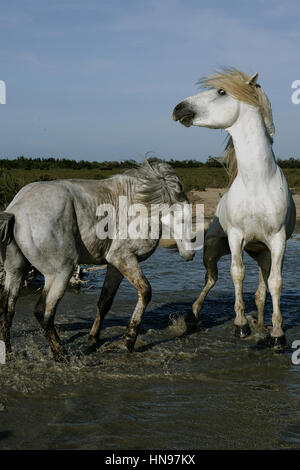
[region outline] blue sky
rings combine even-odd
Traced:
[[[180,159],[191,158],[205,161],[209,155],[222,155],[226,132],[192,127],[187,129],[171,120],[172,109],[184,97],[197,93],[196,83],[199,78],[221,66],[234,66],[250,74],[259,71],[259,81],[271,100],[276,130],[274,149],[279,158],[300,157],[299,131],[300,107],[291,103],[292,82],[300,78],[300,4],[298,0],[234,0],[206,2],[198,0],[2,0],[0,12],[0,79],[7,83],[7,105],[0,105],[1,138],[0,153],[1,157],[31,156],[102,160],[142,159],[147,152],[153,152],[159,157]]]

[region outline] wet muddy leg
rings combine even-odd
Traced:
[[[94,322],[89,334],[88,341],[89,345],[85,352],[87,354],[91,352],[95,351],[99,343],[100,333],[101,327],[104,319],[112,304],[117,291],[122,280],[124,276],[113,266],[108,263],[107,270],[105,280],[103,285],[98,303],[97,310],[97,314]]]
[[[45,286],[35,308],[35,315],[44,332],[44,333],[56,362],[67,362],[68,359],[66,351],[62,344],[58,334],[54,325],[54,320],[57,306],[65,291],[72,273],[73,267],[72,269],[55,277],[54,275],[45,275]]]
[[[10,332],[15,311],[15,307],[19,292],[27,266],[26,260],[15,245],[12,243],[6,248],[6,258],[4,263],[5,273],[6,271],[4,287],[0,299],[0,327],[2,338],[5,344],[6,352],[9,356],[12,351],[11,344]]]
[[[268,281],[268,285],[272,300],[273,307],[272,324],[273,324],[270,335],[269,345],[278,349],[282,349],[286,345],[286,341],[282,326],[282,317],[280,307],[280,298],[282,287],[282,267],[285,250],[285,233],[280,233],[275,237],[273,239],[271,245],[271,269]]]
[[[133,254],[129,253],[120,257],[119,253],[117,257],[111,256],[109,262],[115,266],[121,273],[136,289],[138,293],[138,300],[130,320],[125,334],[123,338],[123,343],[129,352],[133,351],[141,321],[146,308],[151,299],[151,287],[148,281],[145,277],[139,265],[137,258]]]
[[[199,297],[194,303],[192,307],[192,312],[189,313],[185,319],[188,329],[192,329],[197,323],[199,319],[199,313],[202,308],[205,299],[211,289],[213,288],[217,281],[218,277],[218,268],[217,264],[220,258],[224,255],[231,252],[228,245],[227,239],[223,237],[213,236],[206,236],[203,252],[203,263],[206,269],[205,285]]]
[[[239,338],[243,338],[251,334],[251,330],[245,315],[245,310],[243,298],[243,283],[245,275],[245,267],[243,261],[243,255],[242,247],[243,239],[241,234],[237,231],[233,231],[229,234],[228,239],[232,256],[230,273],[234,284],[235,294],[235,303],[234,308],[236,315],[234,322],[235,328],[235,336]]]

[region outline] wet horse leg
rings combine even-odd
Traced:
[[[45,286],[35,308],[35,315],[43,330],[46,338],[47,339],[55,360],[61,362],[66,360],[66,351],[62,345],[54,324],[54,320],[57,306],[65,291],[72,273],[73,268],[55,275],[45,275]]]
[[[5,282],[0,302],[0,326],[3,340],[5,344],[6,352],[11,354],[10,330],[15,312],[15,307],[21,285],[26,271],[27,263],[26,259],[18,249],[14,242],[6,247],[4,266],[5,272]]]
[[[246,337],[251,333],[249,325],[245,316],[244,309],[244,305],[242,292],[243,286],[243,282],[245,274],[245,268],[243,263],[242,252],[242,247],[243,239],[242,234],[235,230],[232,230],[228,235],[228,239],[232,256],[231,267],[230,271],[234,285],[235,291],[235,305],[234,307],[236,315],[234,322],[235,326],[235,336],[242,338]]]
[[[137,258],[131,253],[119,255],[119,253],[115,255],[111,255],[108,261],[116,267],[120,272],[136,289],[138,293],[138,300],[130,320],[125,334],[123,338],[124,343],[129,352],[132,352],[135,344],[139,328],[144,312],[151,299],[151,287],[148,281],[145,277],[139,265]]]
[[[97,310],[97,314],[94,322],[89,334],[88,341],[91,347],[96,346],[99,342],[100,330],[104,319],[112,304],[117,291],[122,280],[124,276],[115,267],[108,263],[106,275],[98,303]]]
[[[186,319],[186,322],[198,321],[199,313],[201,309],[204,301],[209,292],[215,284],[218,278],[218,269],[217,264],[220,258],[224,255],[230,253],[227,238],[213,236],[211,237],[207,237],[205,241],[203,255],[203,261],[206,271],[205,285],[199,297],[194,303],[192,308],[193,312],[193,316],[191,313]]]
[[[271,261],[270,250],[266,250],[258,253],[248,252],[251,257],[257,261],[259,269],[259,278],[258,287],[255,294],[255,303],[257,308],[258,316],[258,326],[259,330],[264,331],[264,309],[268,284],[268,278],[270,273]]]
[[[282,317],[280,309],[280,298],[282,287],[282,267],[286,241],[285,233],[283,231],[274,236],[270,244],[271,254],[271,269],[268,281],[269,290],[272,298],[273,308],[272,322],[273,326],[271,332],[270,341],[270,345],[276,347],[281,347],[285,345],[285,336],[282,327]]]

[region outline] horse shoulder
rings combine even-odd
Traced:
[[[227,223],[228,219],[227,212],[227,206],[228,192],[223,195],[218,203],[216,210],[215,215],[213,222],[211,226],[212,230],[216,230],[218,233],[220,229],[222,233],[227,231]]]

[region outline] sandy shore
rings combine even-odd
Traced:
[[[204,204],[205,212],[205,219],[207,220],[211,219],[214,215],[216,207],[220,199],[227,190],[224,188],[208,188],[204,191],[199,191],[193,190],[188,193],[188,196],[191,203],[200,203]],[[300,223],[300,192],[298,192],[292,195],[296,206],[297,218],[297,226],[299,229]]]

